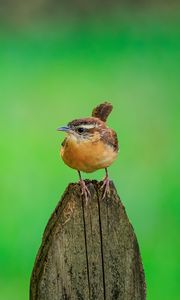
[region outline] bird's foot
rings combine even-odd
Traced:
[[[108,176],[107,176],[103,179],[103,183],[101,187],[102,191],[104,188],[104,190],[102,198],[103,199],[108,195],[110,194],[110,181]]]
[[[81,195],[84,195],[86,203],[87,205],[89,198],[90,200],[91,195],[89,190],[86,185],[84,180],[81,179],[79,182],[81,187]]]

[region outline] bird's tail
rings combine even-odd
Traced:
[[[98,118],[103,121],[106,122],[107,119],[113,108],[112,104],[107,102],[105,102],[101,104],[94,108],[92,112],[92,117],[94,117]]]

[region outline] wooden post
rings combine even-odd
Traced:
[[[42,243],[37,256],[31,278],[30,291],[30,300],[59,300],[63,299],[84,300],[109,300],[113,299],[128,300],[142,300],[146,299],[145,279],[137,240],[133,228],[129,221],[124,208],[118,196],[112,181],[110,185],[110,194],[107,198],[102,200],[102,192],[100,188],[102,183],[95,181],[85,181],[91,193],[91,198],[87,205],[82,197],[79,184],[69,184],[61,200],[58,204],[47,225],[44,233]]]

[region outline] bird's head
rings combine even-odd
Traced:
[[[106,123],[105,123],[108,116],[112,110],[112,105],[106,102],[101,104],[94,109],[92,113],[92,117],[80,119],[72,120],[74,121],[69,122],[67,126],[64,126],[57,129],[59,131],[63,131],[67,133],[69,137],[73,138],[80,142],[81,141],[91,140],[92,141],[96,141],[101,138],[101,136],[106,128],[107,128]]]
[[[101,134],[106,127],[105,123],[99,119],[94,117],[90,117],[90,118],[77,119],[70,122],[69,122],[67,126],[64,126],[57,129],[58,131],[62,131],[66,132],[69,136],[77,140],[78,141],[82,141],[89,140],[94,141],[100,139],[101,135]]]

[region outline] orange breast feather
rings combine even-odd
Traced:
[[[96,142],[92,143],[90,140],[84,141],[83,140],[78,142],[74,139],[67,139],[66,143],[65,144],[61,149],[61,154],[62,158],[67,165],[72,168],[80,171],[87,172],[92,172],[98,169],[104,168],[110,166],[117,156],[117,152],[109,145],[100,140]]]

